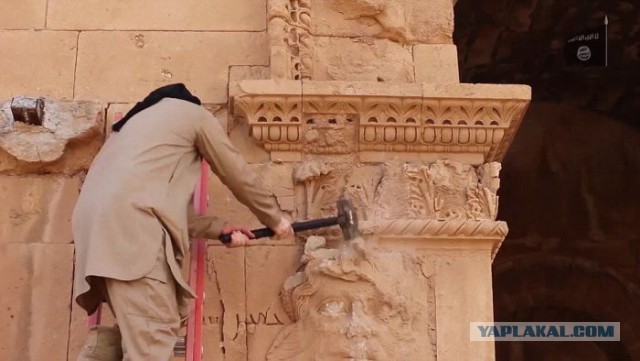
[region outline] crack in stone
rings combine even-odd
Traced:
[[[210,263],[215,282],[215,284],[220,298],[220,302],[222,313],[220,320],[219,326],[220,332],[220,347],[223,355],[223,359],[226,359],[225,338],[224,332],[225,314],[225,307],[222,294],[221,287],[219,282],[218,273],[215,267],[215,262],[214,260]]]

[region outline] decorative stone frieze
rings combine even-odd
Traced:
[[[245,94],[234,97],[234,107],[236,114],[246,119],[250,127],[251,136],[269,151],[299,152],[305,154],[347,154],[357,152],[390,152],[402,158],[402,153],[444,153],[481,154],[484,162],[501,160],[516,131],[526,110],[530,97],[529,87],[512,85],[492,85],[454,84],[439,86],[415,84],[383,84],[336,82],[304,82],[301,95],[293,85],[266,80],[262,81],[249,81],[239,84]]]

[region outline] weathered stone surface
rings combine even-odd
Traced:
[[[95,102],[73,101],[57,101],[45,99],[44,120],[42,126],[31,125],[19,122],[13,122],[6,118],[11,114],[0,111],[0,124],[11,124],[3,127],[4,131],[0,135],[0,173],[9,174],[42,173],[54,173],[73,174],[87,169],[102,143],[104,136],[104,117],[103,106]],[[0,103],[0,108],[7,108]]]
[[[395,361],[406,360],[435,360],[435,333],[428,329],[435,320],[435,308],[432,283],[421,267],[422,261],[412,253],[376,248],[362,238],[358,238],[339,248],[326,248],[324,239],[320,237],[310,237],[301,260],[305,266],[286,280],[281,293],[283,308],[293,322],[281,329],[267,353],[266,360],[278,360],[293,359],[299,360],[370,359]]]
[[[389,40],[373,39],[362,39],[340,38],[320,37],[315,39],[315,47],[323,50],[315,52],[313,62],[313,80],[342,80],[398,82],[414,82],[413,59],[410,49]]]
[[[206,298],[204,314],[204,353],[208,360],[224,359],[231,361],[247,360],[247,346],[245,316],[246,312],[245,283],[245,248],[230,249],[225,247],[208,247],[206,286]]]
[[[79,2],[71,0],[57,0],[49,3],[48,16],[48,27],[56,29],[101,30],[175,30],[179,31],[190,30],[225,31],[259,31],[265,29],[265,0],[240,0],[236,1],[222,0],[189,0],[177,2],[169,0],[154,1],[150,0],[117,1],[106,2],[98,0],[92,0]]]
[[[222,33],[200,32],[98,32],[84,32],[80,35],[77,73],[76,78],[76,97],[82,99],[102,99],[112,102],[132,102],[139,101],[153,89],[170,83],[183,82],[189,85],[190,90],[205,103],[226,103],[229,72],[229,65],[267,65],[269,56],[267,47],[266,34],[262,32],[234,32]],[[118,59],[118,67],[113,67],[113,59]]]
[[[72,243],[71,224],[71,215],[80,190],[80,178],[70,178],[46,176],[42,177],[28,177],[6,176],[0,175],[0,219],[4,220],[0,229],[0,243]]]
[[[268,350],[279,331],[287,324],[292,322],[283,309],[279,295],[283,285],[288,277],[292,275],[300,265],[301,250],[299,246],[257,246],[246,249],[246,288],[247,310],[246,316],[247,332],[248,361],[263,361]]]
[[[413,47],[415,72],[416,82],[421,83],[439,83],[443,84],[452,83],[459,83],[459,76],[456,46],[447,44],[439,45],[433,45],[416,45]]]
[[[490,342],[469,342],[469,322],[493,322],[493,307],[491,277],[491,265],[490,248],[482,250],[438,251],[434,250],[422,251],[426,266],[425,273],[432,273],[435,278],[435,292],[437,343],[437,360],[441,361],[474,360],[485,361],[494,360],[494,345]]]
[[[444,98],[448,97],[455,98],[486,99],[526,100],[531,100],[532,91],[530,86],[526,85],[502,84],[467,84],[463,83],[457,84],[425,84],[423,86],[423,98]]]
[[[314,0],[311,7],[313,24],[312,32],[317,35],[350,37],[359,36],[384,38],[403,43],[419,43],[440,44],[452,42],[453,22],[453,3],[449,0],[422,1],[418,0],[392,0],[388,1],[374,0],[345,1],[339,0]]]
[[[45,23],[46,6],[47,0],[5,0],[0,3],[0,28],[5,29],[39,29],[44,27]]]
[[[69,31],[28,31],[0,31],[0,44],[2,44],[2,55],[0,59],[0,69],[4,69],[0,74],[0,98],[12,97],[17,95],[34,96],[43,96],[63,98],[73,98],[73,92],[78,32]]]
[[[45,360],[67,360],[67,345],[70,317],[70,306],[73,263],[73,244],[0,244],[0,290],[0,351],[3,359],[36,361]]]

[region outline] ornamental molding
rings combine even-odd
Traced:
[[[502,159],[520,124],[530,101],[530,87],[517,85],[457,84],[438,86],[423,84],[383,84],[336,82],[308,82],[256,80],[239,82],[244,93],[233,98],[235,115],[247,120],[251,137],[269,151],[296,152],[307,154],[348,154],[356,152],[465,153],[483,154],[485,163]]]
[[[374,234],[378,236],[393,236],[410,237],[433,238],[461,238],[502,239],[507,236],[508,230],[506,222],[502,221],[482,220],[478,221],[474,220],[440,220],[418,219],[395,219],[393,220],[381,220],[369,222],[363,222],[362,227],[362,232],[366,234]]]
[[[493,261],[508,232],[508,225],[503,221],[482,220],[478,221],[472,220],[445,220],[405,219],[396,219],[394,220],[382,220],[366,222],[362,222],[360,226],[361,232],[366,236],[373,236],[379,239],[390,239],[394,240],[403,239],[418,239],[422,242],[427,242],[431,240],[448,240],[455,241],[456,245],[460,240],[466,240],[491,241],[491,256]]]

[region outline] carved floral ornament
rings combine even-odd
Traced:
[[[423,97],[419,95],[398,95],[318,94],[269,94],[262,93],[238,96],[234,98],[235,113],[246,119],[250,127],[250,135],[268,151],[290,151],[311,154],[346,154],[360,151],[454,153],[482,153],[486,162],[501,160],[519,125],[529,103],[528,99],[452,97]]]

